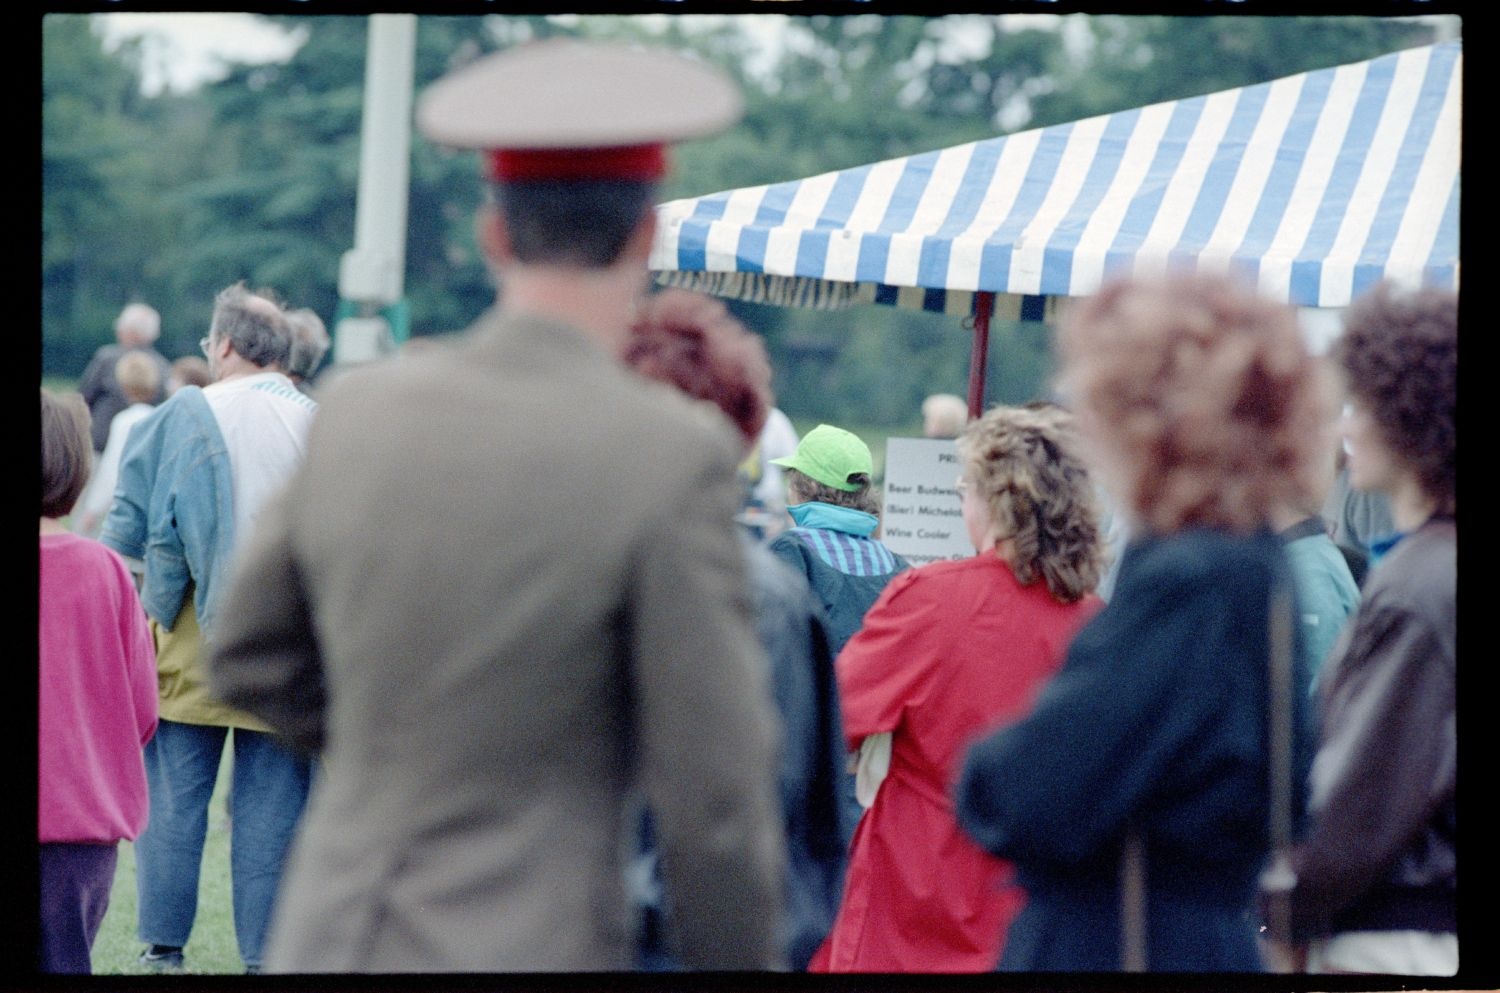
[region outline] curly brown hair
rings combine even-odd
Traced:
[[[1345,318],[1345,330],[1335,347],[1335,355],[1346,376],[1349,395],[1370,414],[1381,438],[1394,455],[1413,470],[1424,493],[1436,502],[1439,513],[1455,514],[1456,476],[1457,294],[1433,288],[1403,294],[1383,283],[1355,301]]]
[[[648,378],[665,383],[697,399],[708,401],[721,409],[750,444],[758,437],[774,401],[770,385],[771,367],[762,341],[732,316],[720,300],[680,289],[668,289],[648,297],[638,308],[622,357],[627,365]]]
[[[1312,427],[1331,419],[1334,399],[1327,371],[1308,353],[1292,308],[1257,296],[1228,277],[1174,274],[1157,280],[1116,280],[1065,314],[1059,334],[1063,360],[1060,386],[1073,402],[1084,431],[1119,497],[1146,528],[1164,534],[1190,527],[1211,527],[1246,533],[1265,527],[1273,506],[1301,503],[1317,490],[1323,469],[1319,432]]]
[[[1099,512],[1094,487],[1081,455],[1071,416],[1061,408],[1037,409],[997,406],[966,426],[956,443],[965,462],[965,473],[984,500],[1000,536],[1009,540],[1014,549],[1011,567],[1019,582],[1027,586],[1041,576],[1056,599],[1071,604],[1097,587],[1104,565]]]

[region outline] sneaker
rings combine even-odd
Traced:
[[[183,951],[180,947],[176,947],[153,944],[143,951],[138,960],[141,965],[155,972],[177,971],[183,969],[184,963]]]

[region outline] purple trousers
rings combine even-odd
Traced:
[[[43,973],[91,974],[91,948],[106,911],[115,873],[117,854],[117,843],[44,843],[39,845],[40,939],[38,950],[38,970]]]

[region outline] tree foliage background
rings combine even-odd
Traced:
[[[338,261],[353,242],[367,18],[334,16],[272,18],[305,40],[285,64],[232,67],[226,77],[185,94],[142,95],[142,48],[129,42],[107,53],[90,15],[50,14],[43,18],[42,360],[44,374],[78,375],[124,303],[144,299],[163,313],[163,354],[190,354],[207,326],[214,293],[236,280],[273,288],[294,305],[314,307],[332,326],[338,306]],[[1363,59],[1434,40],[1431,24],[1391,18],[1072,16],[1051,22],[968,14],[928,18],[866,15],[793,17],[778,51],[769,51],[747,25],[776,15],[719,17],[531,16],[420,17],[417,35],[416,87],[485,52],[554,33],[655,41],[697,53],[729,71],[746,91],[746,118],[731,132],[678,148],[663,200],[785,180]],[[896,426],[914,424],[922,395],[966,391],[969,334],[955,318],[871,306],[830,313],[733,304],[742,319],[767,338],[781,406],[793,417]],[[479,197],[476,156],[442,150],[414,136],[405,281],[413,335],[461,329],[494,300],[494,290],[474,244],[470,219]],[[1018,403],[1042,394],[1050,364],[1047,329],[1039,324],[1000,323],[992,329],[989,399]]]

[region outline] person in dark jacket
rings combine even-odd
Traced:
[[[803,970],[832,925],[842,887],[846,860],[843,840],[854,828],[839,821],[845,814],[837,800],[843,765],[842,734],[829,633],[823,610],[804,579],[746,534],[742,533],[756,634],[771,664],[771,684],[783,731],[778,781],[784,819],[788,861],[784,945],[789,968]],[[769,363],[762,344],[715,299],[681,290],[666,290],[647,299],[639,309],[623,354],[627,365],[643,375],[713,405],[734,423],[749,450],[755,446],[772,407]],[[649,816],[643,824],[643,842],[631,881],[643,916],[639,964],[652,971],[675,968],[677,964],[666,942],[664,920],[670,896],[661,883]]]
[[[867,612],[894,577],[911,566],[874,535],[879,526],[879,505],[873,481],[873,460],[868,446],[852,432],[822,423],[802,438],[793,454],[770,461],[786,470],[788,512],[795,523],[767,544],[770,551],[804,577],[826,611],[834,658],[861,626]],[[841,797],[846,850],[864,810],[857,798],[853,766],[842,778]]]
[[[1330,658],[1319,698],[1322,734],[1310,784],[1311,831],[1290,857],[1289,871],[1269,880],[1267,906],[1282,898],[1288,911],[1276,936],[1307,947],[1307,971],[1453,976],[1458,966],[1456,923],[1456,456],[1457,298],[1452,292],[1433,290],[1404,295],[1382,285],[1351,308],[1336,354],[1347,376],[1352,405],[1344,424],[1352,486],[1389,495],[1398,536],[1371,573],[1351,627]]]
[[[1061,670],[1041,691],[1031,714],[971,749],[956,794],[960,822],[984,848],[1013,862],[1029,900],[1008,931],[1000,964],[1003,971],[1260,971],[1254,904],[1257,878],[1271,844],[1267,718],[1272,595],[1292,588],[1286,557],[1267,517],[1278,501],[1303,499],[1313,486],[1317,438],[1302,426],[1329,415],[1330,394],[1300,335],[1294,313],[1213,277],[1176,277],[1158,282],[1116,281],[1080,304],[1061,329],[1064,393],[1074,405],[1094,463],[1121,509],[1134,518],[1112,599],[1072,642]],[[1292,637],[1293,770],[1305,770],[1310,754],[1306,660],[1290,618],[1290,596],[1277,598]]]
[[[140,352],[148,356],[158,367],[158,384],[148,402],[155,405],[165,399],[165,385],[171,371],[169,363],[153,346],[160,333],[160,316],[155,309],[143,303],[131,303],[123,308],[114,325],[116,343],[100,346],[80,377],[79,390],[90,410],[92,443],[95,453],[102,453],[106,446],[112,419],[132,403],[114,376],[118,359],[130,352]]]

